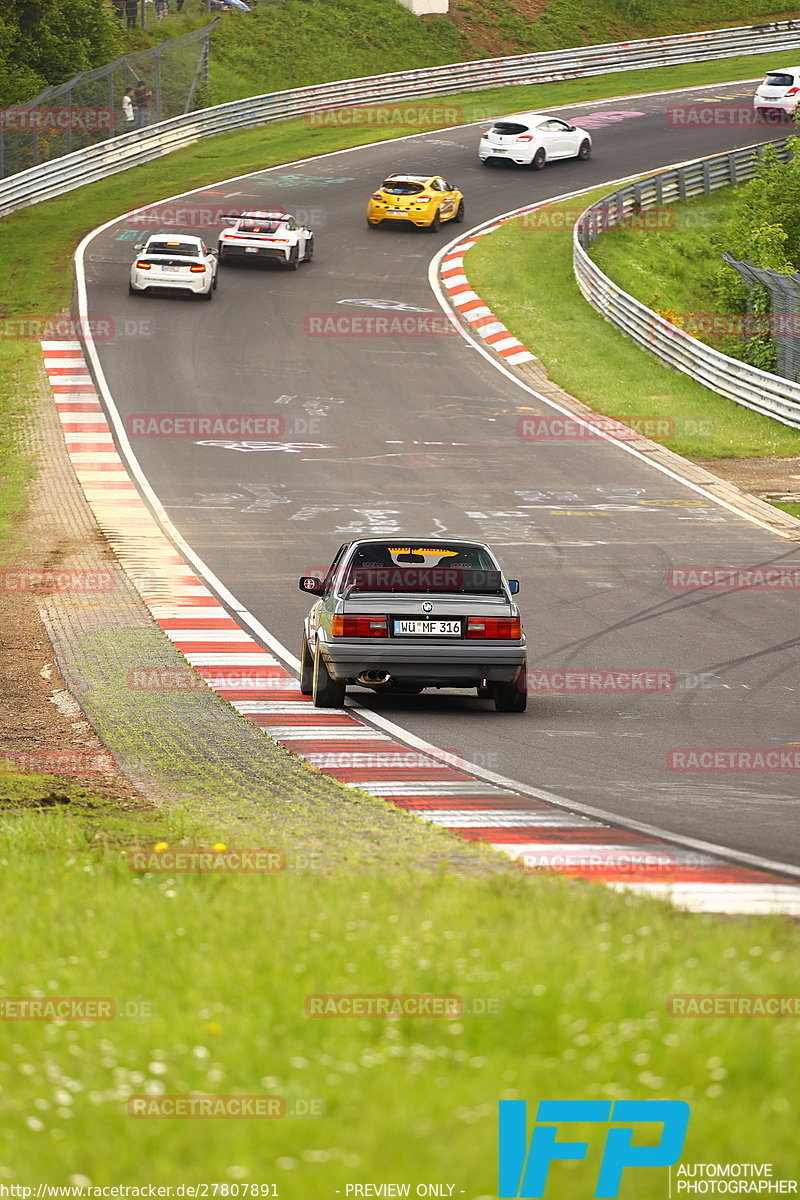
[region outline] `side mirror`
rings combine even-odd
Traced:
[[[519,580],[515,579],[508,579],[509,589],[510,595],[515,595],[519,593],[520,589],[520,585]]]
[[[311,576],[303,577],[299,580],[299,589],[304,592],[317,595],[321,595],[323,590],[323,581],[317,577]]]

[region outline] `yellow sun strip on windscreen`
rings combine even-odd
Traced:
[[[438,555],[442,557],[456,556],[461,552],[453,550],[447,550],[440,548],[425,548],[419,547],[413,549],[409,547],[388,547],[389,553],[393,555],[398,554],[409,554],[411,553],[425,555]]]

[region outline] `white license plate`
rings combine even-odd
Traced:
[[[498,154],[504,154],[508,152],[504,149],[494,148],[493,153]]]
[[[387,215],[396,216],[403,216],[407,214],[407,210],[401,209],[389,209]]]
[[[169,265],[164,265],[162,264],[160,268],[163,273],[179,273],[182,268]]]
[[[257,253],[259,252],[259,248],[257,247],[246,247],[245,249],[245,253]]]
[[[411,619],[403,620],[397,618],[394,622],[394,636],[461,636],[461,622],[457,620],[427,620]]]

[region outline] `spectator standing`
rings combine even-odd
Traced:
[[[128,29],[136,28],[138,11],[138,0],[125,0],[126,24]]]
[[[122,107],[125,125],[125,133],[134,129],[136,120],[133,99],[134,91],[133,87],[129,87],[125,91],[122,101]]]
[[[169,15],[169,0],[155,0],[156,12],[157,21],[161,21]]]
[[[113,6],[116,19],[120,24],[125,13],[125,0],[113,0]]]
[[[150,103],[152,99],[152,92],[148,89],[142,80],[137,85],[135,91],[135,97],[136,107],[138,111],[138,127],[143,128],[150,124]]]

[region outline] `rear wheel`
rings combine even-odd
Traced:
[[[517,713],[525,711],[527,702],[527,667],[523,664],[513,682],[509,683],[496,684],[493,689],[495,708],[497,712],[510,712]]]
[[[465,213],[465,207],[462,199],[459,203],[456,213],[453,219],[455,223],[462,223],[464,219]]]
[[[440,227],[440,216],[438,208],[433,218],[426,228],[431,232],[437,232]]]
[[[218,264],[222,264],[224,262],[229,262],[229,259],[226,260],[224,253],[223,247],[220,242],[218,245]]]
[[[141,294],[138,289],[134,288],[133,284],[129,282],[128,287],[129,296],[130,295],[136,296]]]
[[[326,708],[335,707],[341,707],[345,699],[346,682],[333,679],[329,674],[318,646],[314,658],[313,680],[312,689],[314,707]]]
[[[299,266],[299,247],[296,245],[291,249],[289,258],[285,263],[285,267],[287,270],[296,271]]]
[[[582,161],[588,160],[591,156],[591,144],[588,139],[584,139],[581,144],[578,153],[578,158]]]
[[[206,301],[211,301],[213,298],[214,289],[212,284],[205,293],[200,293],[201,298]]]
[[[494,157],[488,157],[481,160],[483,166],[490,167],[494,166],[495,162],[496,161]]]
[[[368,218],[367,219],[367,224],[368,228],[372,229],[376,229],[380,225],[381,221],[374,221]]]
[[[531,167],[535,170],[540,170],[545,166],[546,160],[546,153],[543,147],[540,147],[536,152],[531,162]]]
[[[309,262],[313,260],[314,246],[314,241],[313,236],[308,239],[306,244],[303,262]]]
[[[301,646],[300,665],[301,663],[300,688],[301,695],[309,696],[313,694],[314,662],[308,645],[306,636],[303,635]]]

